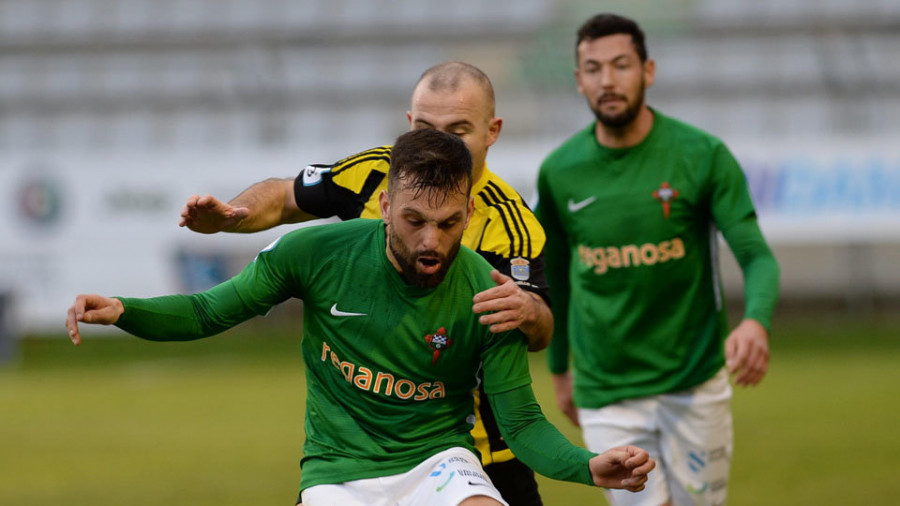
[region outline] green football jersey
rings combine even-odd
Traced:
[[[406,285],[385,254],[384,224],[379,220],[354,220],[327,227],[315,227],[288,234],[264,251],[241,276],[248,279],[240,288],[249,291],[246,300],[260,300],[258,291],[272,294],[271,304],[288,295],[304,300],[304,337],[302,345],[307,384],[306,433],[302,463],[302,487],[388,475],[408,471],[428,455],[455,446],[473,448],[470,433],[474,414],[472,391],[476,386],[476,374],[483,360],[485,390],[491,394],[530,384],[524,340],[518,332],[496,335],[478,322],[472,311],[472,295],[493,285],[485,259],[463,247],[443,282],[432,290]],[[297,258],[316,258],[316,262],[298,262]],[[269,310],[264,304],[257,312]]]
[[[474,421],[473,390],[477,385],[477,372],[482,368],[485,393],[491,396],[530,386],[525,339],[518,330],[494,335],[472,311],[472,296],[494,285],[487,260],[463,246],[442,283],[430,290],[407,285],[386,256],[385,227],[382,220],[352,220],[340,223],[301,229],[288,233],[263,250],[238,276],[202,294],[144,299],[123,299],[126,310],[116,325],[140,337],[156,340],[186,340],[209,336],[257,315],[265,315],[273,306],[293,296],[304,301],[303,355],[306,371],[307,399],[301,487],[397,474],[409,470],[430,455],[451,447],[464,447],[475,451],[470,433]],[[569,460],[550,463],[572,479],[591,482],[586,463],[590,455],[566,444]]]
[[[717,231],[755,215],[744,174],[725,144],[711,135],[654,111],[655,122],[645,141],[631,148],[609,149],[597,143],[593,124],[580,131],[544,159],[538,178],[539,201],[536,212],[547,234],[547,271],[556,326],[549,353],[550,369],[556,374],[568,369],[568,346],[574,350],[575,405],[594,409],[620,400],[681,390],[704,382],[724,365],[723,339],[727,331],[720,280],[717,275]]]

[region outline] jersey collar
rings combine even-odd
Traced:
[[[485,163],[480,176],[477,181],[473,181],[472,189],[470,194],[473,196],[477,196],[486,186],[489,180],[494,177],[489,169]],[[478,199],[476,199],[476,206],[478,202]]]

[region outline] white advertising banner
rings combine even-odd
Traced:
[[[65,312],[76,294],[84,292],[142,297],[174,293],[188,293],[205,288],[235,273],[259,250],[294,225],[251,235],[233,234],[200,235],[176,226],[181,208],[188,195],[208,193],[227,200],[252,183],[268,177],[293,177],[308,163],[329,163],[351,153],[322,146],[294,151],[136,154],[0,155],[0,205],[4,211],[0,226],[0,294],[12,295],[14,322],[24,332],[62,331]],[[730,142],[730,147],[745,169],[765,235],[774,244],[900,243],[900,149],[880,143],[853,142],[770,145]],[[531,201],[538,164],[554,145],[516,145],[500,143],[492,149],[488,165]]]
[[[307,158],[284,152],[273,153],[148,155],[8,156],[0,159],[0,203],[3,207],[3,218],[0,222],[0,293],[12,294],[15,325],[23,331],[62,331],[66,310],[79,292],[141,297],[197,291],[234,273],[277,236],[289,230],[286,226],[258,234],[227,234],[201,235],[177,226],[181,208],[189,195],[209,193],[226,201],[254,182],[269,177],[294,177]]]

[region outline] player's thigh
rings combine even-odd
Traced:
[[[731,411],[731,389],[727,373],[724,369],[711,379],[695,388],[682,392],[661,396],[660,421],[662,430],[661,447],[663,459],[668,465],[667,480],[674,504],[691,504],[704,505],[723,504],[725,500],[733,445],[733,427]]]
[[[496,488],[507,502],[515,506],[542,506],[542,502],[533,470],[516,458],[508,461],[490,464],[484,468]]]
[[[659,506],[666,503],[669,497],[666,485],[666,466],[660,457],[661,453],[657,415],[657,401],[654,396],[624,401],[598,409],[589,409],[579,408],[578,413],[585,443],[589,450],[600,453],[617,446],[632,445],[645,449],[657,462],[657,466],[648,476],[648,480],[643,491],[636,493],[620,490],[608,490],[604,492],[609,503],[615,506]]]

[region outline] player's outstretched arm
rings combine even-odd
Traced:
[[[124,311],[124,307],[121,300],[93,294],[81,294],[76,297],[75,301],[68,311],[66,322],[67,333],[75,346],[79,345],[81,341],[78,322],[107,325],[115,324]]]
[[[540,296],[524,290],[509,277],[495,269],[490,274],[497,286],[476,294],[473,300],[473,311],[477,314],[492,312],[481,316],[478,321],[484,325],[490,325],[491,332],[499,333],[518,328],[528,338],[528,351],[538,351],[547,347],[551,340],[553,329],[553,317],[549,308]]]
[[[210,195],[199,196],[195,195],[188,198],[182,210],[179,225],[200,233],[210,234],[220,232],[252,233],[268,229],[281,224],[298,222],[314,218],[299,209],[294,196],[293,179],[289,178],[283,179],[272,178],[254,184],[226,204]]]
[[[624,489],[633,492],[644,490],[648,477],[648,473],[654,469],[655,462],[645,450],[632,446],[624,446],[610,449],[592,458],[589,464],[592,479],[597,486],[608,488]]]
[[[500,431],[510,448],[521,461],[537,472],[551,478],[611,488],[619,488],[634,491],[642,489],[647,475],[656,465],[647,452],[636,447],[615,448],[599,455],[572,444],[544,417],[529,384],[498,394],[488,394]]]

